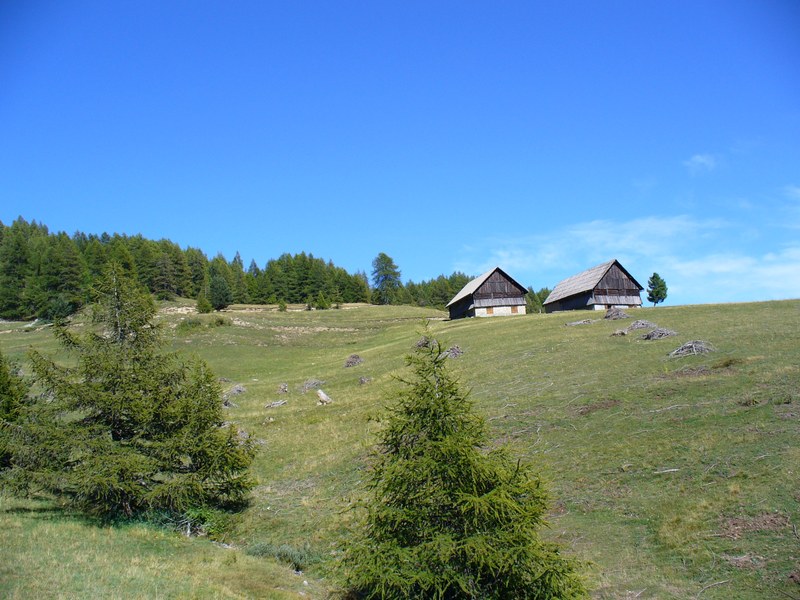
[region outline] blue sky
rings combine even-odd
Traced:
[[[668,282],[670,304],[800,298],[800,3],[789,0],[734,1],[396,2],[33,1],[0,3],[0,220],[8,224],[19,215],[45,223],[53,230],[140,234],[233,257],[236,251],[261,265],[283,253],[311,252],[349,270],[370,272],[372,259],[381,251],[393,257],[405,280],[419,281],[458,270],[476,275],[498,264],[522,283],[537,289],[616,257],[643,284],[656,271]]]

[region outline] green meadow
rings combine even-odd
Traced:
[[[325,598],[336,589],[336,561],[353,522],[353,509],[386,404],[404,372],[404,358],[424,331],[463,351],[450,364],[478,411],[487,419],[494,443],[508,445],[514,454],[534,465],[549,483],[552,507],[546,534],[581,561],[594,598],[800,598],[800,300],[762,303],[646,308],[628,311],[631,319],[611,321],[589,312],[451,321],[438,310],[398,306],[347,305],[338,310],[310,311],[238,305],[215,315],[191,314],[191,303],[163,303],[159,315],[170,346],[181,353],[198,355],[210,364],[228,395],[227,416],[260,441],[253,471],[258,481],[247,510],[226,519],[207,537],[192,537],[148,523],[101,524],[65,511],[49,498],[21,499],[0,496],[0,596],[7,598]],[[47,325],[0,321],[0,350],[26,372],[27,348],[59,352]],[[640,339],[647,329],[614,336],[636,319],[647,319],[678,334],[652,342]],[[691,339],[709,342],[715,351],[676,359],[667,355]],[[318,404],[317,386],[333,400],[327,405]],[[566,326],[576,319],[594,319],[590,324]],[[345,366],[352,354],[362,359],[359,365]]]

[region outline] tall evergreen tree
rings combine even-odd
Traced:
[[[27,387],[23,380],[18,374],[14,366],[10,364],[0,351],[0,469],[4,469],[10,466],[11,455],[8,446],[8,440],[22,410],[24,399],[27,393]]]
[[[231,304],[233,300],[233,295],[226,279],[220,275],[215,275],[210,278],[209,291],[208,299],[214,310],[222,310]]]
[[[667,296],[667,286],[665,281],[658,275],[660,274],[654,272],[652,276],[648,279],[647,296],[648,301],[653,303],[654,308],[659,303],[664,301]]]
[[[0,246],[0,318],[19,319],[30,315],[25,315],[24,302],[24,297],[26,281],[30,272],[28,240],[29,224],[20,217],[4,230],[3,242]]]
[[[503,448],[490,450],[484,420],[475,414],[470,403],[446,367],[447,354],[439,342],[424,337],[408,360],[413,372],[391,407],[367,485],[366,513],[359,533],[345,554],[344,563],[350,598],[412,599],[568,599],[587,595],[573,561],[561,555],[557,545],[541,540],[538,531],[544,523],[547,496],[539,477],[526,465],[514,460]]]
[[[376,304],[390,304],[397,303],[398,296],[402,286],[401,277],[401,273],[391,257],[382,252],[372,261],[373,302]]]
[[[537,293],[531,286],[528,286],[525,298],[526,302],[526,309],[528,313],[540,313],[544,311],[543,304],[549,295],[551,291],[550,289],[545,287],[540,289]]]
[[[205,254],[201,250],[190,247],[186,249],[185,253],[189,274],[189,282],[188,296],[195,297],[202,291],[203,291],[208,272],[208,260]]]
[[[192,508],[230,506],[241,502],[252,484],[247,471],[253,456],[252,442],[241,432],[223,421],[220,386],[206,364],[198,360],[183,360],[173,353],[163,352],[159,329],[153,322],[155,307],[151,296],[129,279],[118,265],[112,263],[99,286],[94,315],[98,330],[79,336],[58,325],[54,328],[57,339],[76,359],[75,366],[64,367],[36,351],[29,354],[37,383],[45,393],[39,400],[26,404],[8,441],[12,466],[3,473],[7,483],[18,492],[44,491],[57,495],[84,510],[105,515],[130,515],[154,509],[182,513]]]
[[[65,317],[74,312],[83,304],[83,292],[86,286],[87,276],[84,261],[73,240],[64,233],[49,237],[48,244],[40,270],[40,284],[43,288],[45,301],[43,305],[37,309],[37,316],[49,319],[56,319]]]
[[[243,261],[238,251],[230,265],[231,278],[232,280],[231,285],[232,301],[236,303],[246,303],[250,302],[249,292],[246,279],[246,275],[243,266]]]
[[[83,247],[81,251],[83,255],[89,278],[92,280],[99,279],[103,272],[108,261],[108,246],[103,244],[96,236],[91,236],[87,242]]]

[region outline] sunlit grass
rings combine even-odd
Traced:
[[[225,414],[263,441],[253,469],[259,481],[250,505],[223,540],[243,549],[233,551],[143,526],[106,530],[59,513],[10,510],[18,501],[3,501],[3,580],[9,597],[32,597],[47,581],[68,596],[80,596],[90,580],[125,597],[144,597],[148,591],[166,597],[268,597],[280,593],[325,597],[339,544],[348,534],[350,511],[379,422],[374,421],[403,370],[403,360],[430,317],[430,332],[465,352],[451,364],[478,409],[488,420],[492,439],[534,464],[549,481],[554,507],[546,535],[561,541],[584,562],[597,598],[689,598],[759,598],[795,593],[788,575],[800,567],[800,543],[791,525],[800,521],[800,437],[800,301],[643,309],[630,313],[678,332],[676,337],[653,341],[639,340],[639,332],[612,338],[628,321],[603,321],[567,328],[575,313],[446,322],[443,313],[428,309],[364,306],[330,311],[282,311],[237,307],[223,313],[230,325],[215,326],[215,315],[164,314],[161,318],[173,348],[207,359],[227,391],[237,384],[245,388]],[[28,345],[55,351],[48,330],[23,331],[20,325],[0,322],[0,348],[22,364]],[[272,559],[248,556],[242,550],[257,544],[302,549],[316,558],[301,578]],[[668,359],[667,353],[688,340],[706,340],[716,347],[714,354]],[[733,538],[725,524],[739,518],[758,524],[774,513],[774,528],[749,530]],[[319,379],[333,403],[319,407],[314,391],[302,392],[304,382]],[[355,353],[365,362],[347,369],[344,362]],[[198,319],[202,326],[178,326],[180,320]],[[602,313],[577,316],[601,319]]]

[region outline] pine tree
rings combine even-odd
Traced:
[[[214,310],[221,310],[230,305],[233,300],[233,295],[226,279],[220,275],[212,275],[209,286],[209,294],[208,298]]]
[[[253,456],[253,444],[244,433],[223,422],[220,385],[206,364],[161,351],[162,341],[158,327],[153,322],[155,307],[151,296],[137,287],[116,263],[111,263],[99,286],[93,314],[98,330],[77,336],[58,324],[54,329],[59,343],[75,357],[74,366],[64,367],[34,350],[29,354],[36,382],[45,393],[35,401],[26,404],[9,439],[12,467],[5,472],[6,481],[16,492],[49,492],[88,512],[109,516],[128,516],[152,510],[182,514],[192,508],[233,506],[242,502],[252,483],[247,471]]]
[[[20,217],[12,223],[10,227],[5,228],[2,244],[0,244],[0,318],[18,319],[29,316],[24,309],[24,296],[26,280],[30,272],[28,239],[30,227],[26,221]]]
[[[446,367],[447,354],[439,342],[424,337],[408,360],[413,372],[390,410],[388,421],[382,433],[367,487],[366,513],[359,533],[345,554],[344,567],[350,598],[410,599],[415,598],[451,599],[470,598],[490,599],[577,598],[587,595],[573,561],[562,556],[557,545],[542,540],[537,531],[544,523],[547,497],[541,481],[530,467],[512,459],[504,449],[489,450],[485,421],[474,413],[471,405]]]
[[[654,272],[648,281],[647,296],[648,301],[653,303],[653,307],[667,298],[667,287],[666,282],[658,275],[660,274]]]
[[[22,378],[18,375],[16,370],[6,359],[0,351],[0,470],[9,467],[11,455],[7,448],[8,440],[23,408],[24,399],[27,393],[27,387]]]
[[[204,288],[207,276],[208,264],[208,260],[204,253],[200,250],[195,248],[189,247],[185,252],[189,276],[189,286],[188,295],[195,298]]]

